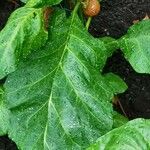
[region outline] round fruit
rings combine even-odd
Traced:
[[[84,14],[87,16],[92,16],[90,17],[95,16],[100,12],[100,4],[98,0],[85,0],[83,3],[84,10]]]

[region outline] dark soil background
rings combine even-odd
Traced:
[[[150,118],[150,75],[139,74],[134,71],[128,62],[124,59],[123,55],[119,49],[112,57],[108,59],[107,63],[104,69],[104,73],[111,72],[119,75],[127,84],[129,88],[125,93],[118,96],[119,100],[124,111],[130,120],[131,119],[141,117],[146,118]],[[150,15],[150,0],[103,0],[102,4],[102,9],[101,13],[97,16],[93,18],[89,31],[94,37],[98,37],[109,36],[116,38],[118,38],[125,34],[130,26],[132,25],[134,20],[142,20],[146,15],[146,14]],[[0,31],[5,25],[7,20],[10,15],[14,10],[22,5],[20,2],[14,3],[13,0],[0,0]],[[0,137],[0,150],[17,150],[16,145],[6,136]],[[119,105],[114,105],[114,109],[115,109],[123,113]]]

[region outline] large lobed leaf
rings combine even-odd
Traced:
[[[19,62],[22,58],[27,56],[30,52],[36,49],[45,43],[48,36],[48,35],[44,28],[43,11],[42,9],[26,8],[22,7],[14,12],[10,17],[7,23],[7,24],[4,28],[0,33],[0,79],[4,77],[15,70]]]
[[[150,20],[144,20],[132,26],[128,31],[128,33],[119,40],[120,44],[120,46],[125,55],[126,58],[130,63],[135,70],[140,73],[150,73],[150,59],[149,61],[150,55],[150,45],[149,47],[150,39]]]
[[[113,121],[112,108],[111,101],[114,93],[116,94],[125,90],[126,86],[120,78],[112,74],[104,76],[101,75],[99,69],[102,70],[107,58],[107,51],[105,47],[105,44],[98,39],[94,39],[84,28],[75,12],[72,15],[69,19],[67,19],[64,12],[57,11],[53,16],[51,23],[52,25],[49,33],[50,37],[46,47],[31,56],[26,62],[22,63],[16,71],[9,76],[5,84],[5,95],[7,106],[11,109],[10,125],[8,134],[17,144],[20,149],[24,150],[28,150],[32,149],[37,150],[44,150],[49,149],[53,150],[60,149],[58,150],[82,149],[86,148],[90,144],[94,142],[97,138],[112,129]],[[120,86],[120,89],[114,84],[110,87],[110,76],[112,76],[112,82],[119,82]],[[111,90],[113,86],[115,90]]]
[[[124,125],[107,133],[107,134],[99,138],[95,144],[88,148],[88,150],[149,150],[150,148],[150,120],[138,119],[134,119],[136,120],[131,121]]]

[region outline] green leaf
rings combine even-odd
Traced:
[[[123,125],[128,122],[128,119],[122,115],[115,111],[113,113],[113,128],[117,128]]]
[[[63,0],[22,0],[22,2],[26,3],[26,7],[39,7],[50,6],[58,4]]]
[[[32,51],[36,49],[45,43],[48,36],[47,32],[44,30],[43,11],[42,9],[26,8],[22,7],[14,12],[10,17],[5,27],[0,33],[0,79],[4,77],[15,70],[20,60],[21,59],[26,57]]]
[[[0,99],[2,99],[2,95],[4,92],[1,85],[0,86]]]
[[[115,95],[117,95],[117,94],[125,92],[125,91],[127,88],[127,86],[125,82],[118,76],[112,73],[107,73],[105,76],[105,80],[107,80],[108,84],[108,85]]]
[[[119,44],[117,40],[110,37],[104,37],[99,39],[102,41],[103,41],[107,50],[109,55],[108,54],[109,58],[113,53],[115,50],[119,49]]]
[[[3,95],[3,91],[1,87],[0,88],[0,136],[7,134],[8,129],[9,125],[9,118],[10,112],[6,107],[3,100],[2,95]]]
[[[135,70],[136,71],[140,73],[150,73],[150,60],[149,62],[150,54],[150,45],[149,47],[150,39],[150,20],[144,20],[134,25],[129,29],[127,34],[123,37],[121,38],[119,42],[120,42],[120,46],[125,55],[126,58],[130,63]]]
[[[99,138],[96,143],[91,146],[87,149],[90,150],[149,150],[150,148],[150,120],[140,119],[136,119],[132,121],[131,121],[124,125],[109,132],[105,135]]]
[[[66,19],[66,15],[60,11],[56,11],[51,20],[50,38],[45,48],[31,56],[26,62],[22,63],[16,71],[10,75],[9,75],[5,84],[5,88],[7,104],[11,110],[11,118],[9,131],[9,135],[17,144],[20,149],[27,150],[33,149],[36,150],[44,150],[48,149],[55,150],[67,150],[74,149],[76,150],[86,148],[100,136],[112,129],[113,122],[113,118],[112,114],[113,110],[110,101],[113,97],[113,90],[107,85],[109,84],[105,78],[99,73],[99,67],[102,70],[107,58],[107,51],[103,43],[98,39],[94,39],[84,28],[75,12],[72,15],[69,19]]]

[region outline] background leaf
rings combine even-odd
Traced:
[[[1,42],[0,49],[0,79],[4,77],[11,72],[13,72],[16,68],[20,60],[26,57],[32,51],[40,47],[41,47],[41,45],[45,44],[48,35],[44,28],[43,11],[42,9],[26,8],[22,7],[22,8],[16,10],[10,17],[8,21],[6,26],[4,28],[0,33],[0,44]]]
[[[90,150],[128,150],[149,150],[150,148],[150,120],[140,119],[136,119],[132,121],[131,121],[124,125],[109,132],[105,135],[99,138],[96,143],[89,148],[87,149]]]
[[[25,62],[21,64],[17,70],[8,77],[5,86],[5,93],[7,105],[11,111],[11,118],[9,131],[9,135],[17,144],[20,149],[32,149],[36,150],[51,149],[51,150],[56,149],[62,150],[66,149],[82,149],[87,147],[92,143],[100,136],[112,129],[113,122],[113,118],[112,114],[113,110],[110,101],[114,95],[112,87],[108,86],[108,81],[101,75],[99,70],[102,70],[107,58],[107,51],[105,47],[105,44],[98,39],[93,38],[84,28],[74,10],[74,12],[71,17],[67,19],[65,13],[60,11],[57,11],[51,20],[52,25],[49,32],[50,36],[49,42],[46,45],[46,47],[34,54]]]
[[[130,63],[135,70],[136,71],[140,73],[150,73],[150,60],[149,62],[150,54],[150,45],[149,47],[150,39],[150,20],[144,20],[134,25],[129,29],[127,34],[123,37],[121,38],[119,42],[120,42],[120,46],[125,55],[126,58]]]
[[[58,4],[63,0],[21,0],[22,2],[27,3],[26,6],[29,7],[41,7],[54,5]]]

